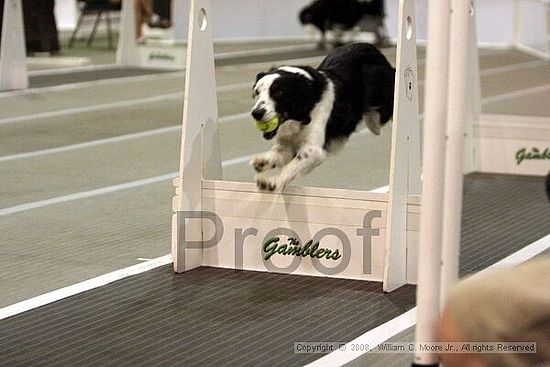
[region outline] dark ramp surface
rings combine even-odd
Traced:
[[[303,341],[346,342],[412,308],[415,301],[415,286],[405,286],[389,294],[384,294],[379,283],[206,268],[202,268],[175,276],[170,266],[165,266],[0,321],[0,366],[287,366],[300,366],[318,358],[321,354],[294,354],[294,342]],[[461,255],[461,274],[466,274],[480,270],[550,233],[550,205],[544,191],[543,177],[500,176],[475,174],[466,177],[463,219],[463,241]],[[387,356],[380,356],[380,366],[387,365]],[[401,335],[411,334],[410,329]]]

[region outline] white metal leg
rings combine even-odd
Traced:
[[[470,1],[458,0],[452,0],[452,8],[450,38],[454,47],[450,47],[449,74],[448,110],[447,125],[447,145],[446,149],[444,199],[443,214],[442,261],[441,288],[441,300],[444,301],[450,287],[454,285],[458,279],[459,254],[461,229],[463,178],[464,130],[468,116],[469,66],[470,36],[469,31],[471,6]]]
[[[449,0],[430,0],[428,11],[428,43],[427,52],[424,117],[422,206],[420,222],[417,303],[418,314],[416,332],[416,342],[434,341],[436,337],[435,333],[439,314],[439,301],[442,219],[444,161],[445,141],[445,130],[447,114],[447,92],[450,8]],[[437,365],[437,355],[430,353],[415,353],[415,365]]]

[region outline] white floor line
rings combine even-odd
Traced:
[[[65,74],[69,74],[81,72],[101,70],[109,70],[111,69],[124,68],[119,65],[108,63],[110,64],[105,64],[87,65],[78,67],[62,68],[53,69],[37,70],[28,72],[28,77],[37,76],[54,75]]]
[[[305,51],[314,50],[318,47],[314,44],[306,44],[302,45],[295,45],[283,46],[261,49],[256,49],[236,51],[232,51],[221,53],[216,53],[215,60],[222,60],[240,57],[246,57],[270,55],[277,54],[282,52]]]
[[[389,189],[389,185],[385,185],[371,190],[369,190],[369,192],[380,193],[388,193]]]
[[[172,99],[173,100],[183,99],[183,92],[175,92],[177,93],[172,93],[143,98],[127,100],[127,101],[107,103],[90,106],[51,111],[0,119],[0,125],[15,123],[25,121],[31,121],[40,119],[51,118],[89,112],[103,111],[109,109],[120,108],[158,102]]]
[[[302,65],[307,64],[314,63],[318,63],[323,60],[326,56],[313,56],[311,57],[302,58],[296,59],[292,59],[272,61],[263,61],[244,64],[236,65],[230,65],[217,67],[216,70],[223,71],[234,71],[249,70],[251,69],[260,71],[265,68],[269,68],[277,65],[287,63],[287,61],[292,61],[292,64]]]
[[[174,179],[178,176],[179,172],[177,171],[171,173],[128,182],[121,184],[85,191],[75,193],[37,201],[0,209],[0,217],[2,216],[14,214],[51,205],[89,198],[115,192],[144,186]],[[226,160],[222,162],[222,167],[229,167],[237,164],[241,164],[249,161],[255,155],[248,155]]]
[[[0,217],[47,206],[66,202],[88,198],[128,189],[134,188],[165,181],[175,178],[179,174],[177,172],[167,174],[148,178],[124,183],[92,190],[75,193],[71,194],[38,201],[28,203],[0,209]]]
[[[4,156],[0,156],[0,163],[9,161],[59,153],[86,148],[115,143],[152,136],[166,134],[176,132],[181,130],[181,124],[178,124],[162,128],[117,136],[113,137],[95,140],[82,143],[74,144],[52,148],[16,154]],[[219,122],[221,124],[238,121],[249,118],[249,112],[220,117]]]
[[[178,78],[184,79],[184,71],[179,71],[177,72],[170,72],[155,74],[151,74],[118,78],[97,80],[47,87],[43,87],[31,88],[23,90],[18,90],[0,93],[0,99],[4,98],[25,96],[40,93],[57,92],[94,87],[101,86],[106,86],[126,83],[143,82],[155,81]],[[232,91],[247,88],[251,88],[251,82],[243,83],[219,86],[217,90],[224,91]]]
[[[69,56],[53,57],[27,56],[25,60],[27,66],[45,66],[48,68],[57,69],[74,67],[87,66],[91,65],[91,59],[87,57]]]
[[[487,272],[501,269],[514,267],[542,253],[550,248],[550,234],[545,236],[514,253],[501,260],[485,269],[471,276],[476,276],[483,273]]]
[[[114,109],[159,102],[169,100],[181,100],[183,104],[183,92],[173,92],[154,96],[102,104],[58,110],[37,113],[33,114],[10,117],[0,119],[0,125],[9,124],[26,121],[32,121],[40,119],[52,118],[90,112],[103,111],[107,109]],[[229,92],[241,89],[251,88],[251,83],[241,83],[237,84],[229,85],[217,87],[217,92]]]
[[[231,159],[226,160],[222,162],[222,167],[229,167],[235,165],[244,163],[248,163],[256,154],[257,153],[253,154],[252,154],[244,156],[238,157]]]
[[[54,148],[46,149],[0,157],[0,163],[3,162],[35,157],[45,155],[65,152],[80,149],[109,144],[141,138],[175,132],[181,130],[181,124],[173,125],[173,126],[129,134],[108,138],[95,140],[82,143],[63,146]]]
[[[488,104],[492,103],[499,102],[509,99],[526,96],[531,94],[540,93],[546,92],[550,90],[550,84],[542,85],[530,88],[514,91],[507,93],[493,96],[484,98],[483,101],[484,104]]]
[[[496,67],[483,70],[480,70],[480,75],[483,76],[495,75],[495,74],[511,72],[516,70],[520,70],[542,66],[543,66],[549,62],[546,60],[533,60],[510,65]],[[216,68],[217,70],[224,71],[254,69],[258,69],[271,67],[275,64],[285,63],[285,60],[275,62],[271,61],[265,62],[258,62],[241,65],[229,65]],[[298,59],[294,59],[291,61],[295,64],[303,64],[318,63],[323,60],[326,56],[314,56]],[[419,65],[423,65],[426,59],[419,59]],[[422,83],[423,81],[418,82]]]
[[[0,93],[0,99],[5,98],[29,95],[40,93],[57,92],[78,89],[101,86],[137,82],[157,81],[158,80],[170,79],[178,77],[184,78],[184,71],[179,71],[177,72],[167,72],[163,73],[142,75],[125,77],[108,79],[104,79],[67,84],[53,86],[29,88],[28,89],[4,92]]]
[[[97,288],[122,279],[148,271],[171,263],[172,259],[171,255],[168,255],[141,263],[94,278],[40,295],[36,297],[5,307],[0,309],[0,320],[28,311],[53,302],[84,292],[92,289]]]
[[[416,307],[401,315],[371,330],[346,344],[344,352],[339,350],[326,355],[319,359],[305,366],[306,367],[330,367],[345,366],[351,364],[356,365],[360,364],[359,358],[366,356],[368,352],[352,351],[352,345],[368,345],[372,348],[416,324]],[[485,272],[503,268],[516,266],[532,258],[550,248],[550,234],[545,236],[483,270],[475,275]]]
[[[550,65],[550,60],[538,60],[527,61],[521,63],[502,66],[486,69],[480,74],[484,76],[488,76],[503,73],[507,73],[515,71],[538,67],[548,65]]]
[[[253,81],[252,80],[249,82],[239,83],[228,85],[221,86],[217,88],[218,92],[227,92],[239,90],[248,89],[252,90],[253,85]]]

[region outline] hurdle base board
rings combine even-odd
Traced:
[[[202,180],[203,211],[214,213],[223,225],[223,233],[217,244],[202,249],[202,265],[242,270],[265,271],[302,275],[373,281],[383,281],[388,199],[388,194],[358,191],[309,187],[288,187],[283,194],[260,192],[253,183],[206,180]],[[311,256],[303,257],[274,253],[267,266],[263,258],[268,254],[264,250],[264,243],[274,236],[267,233],[278,228],[290,229],[296,233],[302,247],[318,235],[319,248],[330,249],[332,254],[337,250],[341,257],[337,259],[322,258],[313,260]],[[420,205],[420,195],[409,195],[407,207],[407,283],[412,284],[416,283],[416,263]],[[185,241],[207,241],[222,231],[209,219],[203,219],[203,238],[186,238]],[[380,232],[372,236],[360,236],[357,231],[363,229],[365,215],[373,211],[381,212],[365,224]],[[370,249],[370,262],[363,263],[363,248]],[[289,244],[287,235],[280,235],[279,245]],[[173,201],[173,212],[179,212],[178,201],[177,195]],[[337,232],[348,244],[344,245],[341,238],[326,232]],[[177,246],[177,236],[173,234],[173,246]],[[177,178],[173,184],[178,187]],[[194,248],[185,251],[198,251]]]
[[[475,126],[475,155],[476,167],[474,171],[490,173],[545,176],[550,170],[550,118],[546,117],[520,116],[489,114],[480,114],[478,122]],[[525,159],[518,164],[518,160],[522,155],[521,150],[524,150],[525,155],[530,154],[532,159]],[[535,149],[538,153],[538,158],[533,153]]]
[[[185,69],[187,60],[187,44],[181,44],[166,45],[160,44],[144,44],[136,47],[138,55],[138,63],[142,68],[149,68],[175,70],[180,70]]]

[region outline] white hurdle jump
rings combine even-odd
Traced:
[[[182,272],[201,266],[209,266],[245,270],[264,271],[378,281],[384,281],[384,290],[390,291],[404,284],[416,282],[416,253],[420,204],[420,159],[414,0],[400,0],[401,17],[396,70],[396,82],[389,194],[311,187],[289,187],[282,193],[260,192],[253,183],[222,181],[217,119],[217,108],[213,45],[209,17],[211,8],[209,0],[193,0],[191,4],[182,135],[180,170],[179,178],[175,179],[176,194],[173,199],[172,250],[175,272]]]
[[[550,58],[549,38],[550,34],[550,29],[548,29],[548,25],[550,14],[550,0],[514,0],[513,41],[514,47],[522,51],[541,57],[548,59]]]
[[[21,0],[6,0],[4,5],[0,57],[0,91],[8,90],[23,89],[28,88],[28,80],[26,62],[26,50],[23,23],[23,13]]]
[[[550,158],[550,119],[546,116],[532,116],[519,114],[498,114],[482,113],[481,106],[479,63],[477,43],[476,17],[475,4],[471,1],[472,10],[469,14],[469,46],[461,41],[461,44],[469,49],[467,106],[468,113],[464,130],[464,173],[477,172],[544,176],[548,173]],[[546,17],[550,15],[550,0],[515,0],[516,9],[514,13],[516,17],[515,32],[515,47],[536,57],[549,58],[547,37],[548,33]],[[543,94],[549,89],[547,85],[533,89],[532,93],[535,97],[539,88]]]
[[[169,44],[163,44],[151,42],[141,45],[137,43],[135,31],[135,7],[134,0],[122,0],[121,18],[116,61],[117,65],[124,66],[151,68],[175,69],[184,69],[186,62],[186,53],[187,49],[186,45],[177,43]]]

